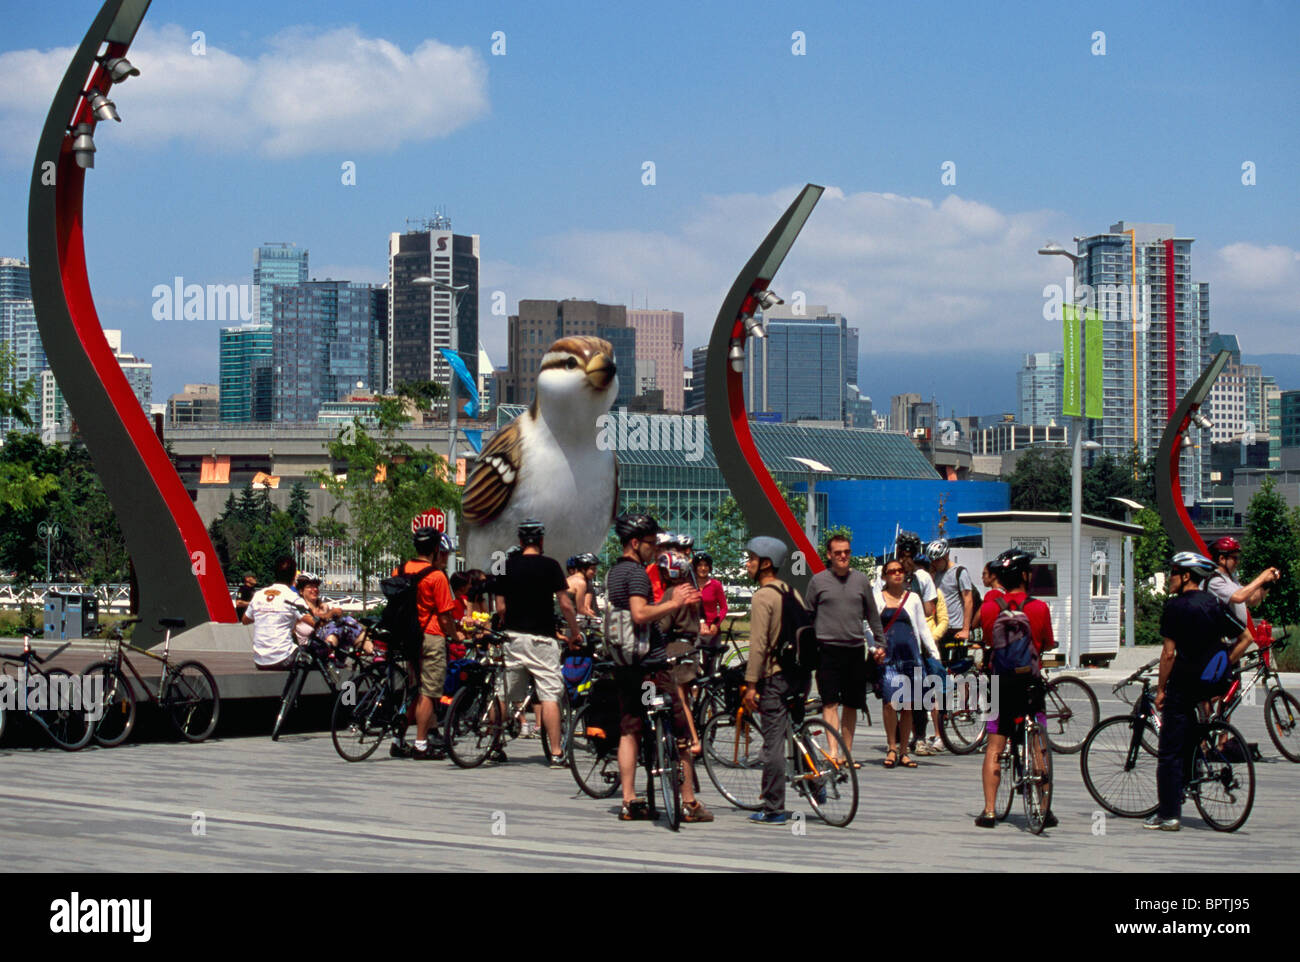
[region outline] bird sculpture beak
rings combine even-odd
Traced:
[[[588,380],[597,391],[602,391],[609,385],[616,375],[617,369],[612,357],[603,353],[597,353],[588,363],[585,370]]]

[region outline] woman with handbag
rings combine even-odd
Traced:
[[[922,651],[937,659],[938,651],[928,627],[922,600],[905,587],[905,572],[901,561],[891,560],[885,565],[883,589],[876,589],[876,602],[885,631],[885,645],[873,647],[873,657],[883,668],[882,698],[885,729],[889,747],[883,766],[892,769],[897,765],[914,769],[918,765],[906,752],[912,728],[911,710],[921,707],[921,691],[916,689],[917,669],[922,668]]]

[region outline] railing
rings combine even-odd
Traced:
[[[16,610],[26,605],[43,610],[46,596],[51,591],[67,594],[91,594],[98,600],[100,610],[117,613],[129,611],[130,589],[129,584],[88,585],[83,583],[56,582],[52,583],[33,583],[22,589],[10,583],[0,583],[0,609]]]

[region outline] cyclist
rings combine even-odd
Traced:
[[[578,570],[584,577],[586,588],[586,603],[589,610],[589,617],[597,617],[599,613],[598,600],[595,589],[595,581],[599,564],[599,560],[595,554],[588,552],[577,556]]]
[[[763,770],[761,785],[762,809],[749,817],[752,822],[785,825],[792,815],[785,808],[786,776],[786,743],[792,726],[802,722],[810,679],[806,676],[788,677],[778,664],[776,655],[782,639],[783,593],[794,590],[778,577],[787,553],[786,544],[775,537],[758,536],[746,543],[746,572],[758,586],[751,599],[750,620],[750,651],[745,673],[744,706],[750,713],[759,713],[763,740],[762,756]],[[764,591],[769,586],[777,590]]]
[[[646,567],[656,555],[656,535],[660,530],[657,521],[645,514],[623,514],[616,519],[614,527],[622,548],[622,554],[606,573],[606,593],[613,610],[629,611],[635,624],[647,628],[650,644],[645,658],[658,659],[666,656],[666,641],[654,622],[700,600],[699,593],[687,582],[676,586],[657,604],[651,604],[652,589]],[[635,793],[637,758],[645,721],[642,704],[643,684],[647,679],[646,671],[635,664],[617,668],[614,675],[619,694],[620,712],[620,735],[618,758],[622,795],[621,821],[648,819],[648,804]],[[682,756],[684,773],[681,789],[685,822],[710,822],[714,817],[694,795],[694,768],[688,753]],[[683,703],[673,698],[674,733],[679,739],[689,731]],[[673,686],[669,671],[654,672],[652,680],[660,693],[671,693]]]
[[[721,650],[721,623],[727,614],[728,608],[722,583],[712,577],[713,561],[708,553],[702,552],[693,556],[692,562],[695,578],[695,584],[701,595],[703,618],[700,630],[700,646],[705,651],[703,669],[710,674],[714,669]]]
[[[502,615],[503,629],[510,639],[504,647],[506,673],[507,701],[513,705],[525,701],[530,676],[535,685],[551,768],[565,768],[559,703],[564,691],[559,644],[555,636],[554,605],[557,601],[566,624],[568,647],[578,649],[581,641],[572,600],[564,574],[557,562],[544,554],[544,523],[528,518],[517,527],[521,552],[507,559],[504,575],[497,579],[497,612]]]
[[[666,648],[666,656],[673,657],[695,652],[698,644],[701,625],[703,621],[701,602],[684,604],[673,613],[662,617],[657,626],[660,632],[671,638]],[[694,723],[688,689],[698,676],[698,669],[692,661],[672,666],[670,672],[674,685],[674,697],[684,704],[690,739],[690,755],[700,756],[702,748]],[[667,592],[673,591],[676,587],[689,584],[692,572],[689,561],[679,550],[661,550],[656,561]]]
[[[574,556],[568,558],[566,564],[567,574],[566,581],[567,589],[572,600],[577,614],[588,617],[594,617],[595,613],[590,593],[590,584],[583,561],[585,556]]]
[[[1247,608],[1254,608],[1260,604],[1270,586],[1280,578],[1280,570],[1275,567],[1266,567],[1249,585],[1243,586],[1235,579],[1240,562],[1241,544],[1234,538],[1229,536],[1218,539],[1210,545],[1210,556],[1215,563],[1216,570],[1209,578],[1204,588],[1230,608],[1236,620],[1244,624],[1248,621]]]
[[[991,650],[994,625],[999,615],[1008,610],[1023,612],[1028,621],[1033,647],[1033,671],[1027,674],[1009,673],[996,676],[998,717],[985,723],[988,738],[982,772],[984,808],[974,822],[978,827],[991,828],[996,827],[995,800],[1001,775],[999,759],[1009,736],[1014,732],[1016,719],[1036,711],[1045,725],[1040,695],[1035,694],[1042,652],[1056,647],[1051,624],[1051,611],[1044,602],[1029,597],[1027,591],[1030,567],[1033,555],[1015,548],[1000,553],[989,567],[1001,590],[995,597],[991,589],[979,612],[986,650]],[[1059,822],[1050,811],[1045,820],[1045,827],[1052,828]],[[985,670],[993,671],[993,657],[987,656]]]
[[[960,650],[969,643],[974,614],[974,585],[968,572],[963,566],[952,566],[949,543],[944,539],[937,539],[928,546],[927,553],[931,559],[933,573],[938,579],[937,588],[946,601],[948,617],[948,628],[941,638],[937,638],[944,664],[949,664],[961,655]]]
[[[1157,772],[1158,809],[1142,823],[1147,829],[1179,831],[1185,769],[1188,764],[1188,748],[1195,744],[1191,729],[1196,723],[1196,706],[1212,694],[1228,668],[1221,663],[1215,672],[1216,655],[1225,654],[1227,663],[1235,664],[1252,642],[1244,624],[1212,594],[1200,588],[1218,569],[1210,559],[1192,552],[1179,552],[1173,556],[1169,578],[1170,600],[1166,602],[1160,625],[1163,647],[1161,655],[1155,705],[1161,712]],[[1235,642],[1230,651],[1222,647],[1221,638],[1231,638]]]
[[[417,586],[417,612],[423,635],[419,665],[419,696],[415,704],[416,738],[413,749],[407,747],[401,737],[389,750],[394,757],[408,757],[418,760],[440,760],[446,757],[443,737],[436,730],[436,705],[443,695],[447,662],[447,641],[458,637],[454,616],[455,602],[445,570],[448,556],[453,547],[449,538],[433,527],[421,527],[413,534],[413,544],[416,557],[400,566],[392,573],[417,575],[427,571]]]
[[[851,755],[858,711],[864,709],[868,679],[864,622],[868,622],[873,637],[884,639],[884,632],[871,583],[865,574],[851,567],[851,541],[843,535],[831,535],[825,546],[828,568],[812,576],[808,588],[807,601],[813,614],[815,631],[821,652],[821,663],[816,672],[817,687],[823,703],[823,719],[841,732],[845,746]]]
[[[243,624],[253,624],[253,658],[257,670],[289,670],[293,665],[298,645],[295,631],[299,621],[311,618],[303,601],[293,586],[297,569],[293,556],[285,555],[275,560],[275,583],[254,593],[241,619]]]

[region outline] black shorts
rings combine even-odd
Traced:
[[[993,678],[994,690],[992,697],[996,699],[997,718],[986,723],[986,733],[1010,737],[1014,732],[1017,718],[1023,718],[1032,713],[1041,716],[1037,719],[1041,725],[1046,725],[1046,719],[1042,715],[1044,708],[1044,698],[1041,680],[1027,673],[1022,675],[1010,674],[997,675]]]
[[[670,697],[672,704],[673,731],[677,738],[688,737],[690,732],[684,706],[675,694],[675,685],[670,671],[664,670],[648,673],[638,666],[621,666],[615,669],[614,678],[618,691],[620,722],[619,728],[620,734],[640,736],[645,729],[646,713],[642,700],[647,682],[652,682],[656,693]]]
[[[818,691],[824,704],[834,704],[857,709],[864,709],[866,690],[868,683],[868,669],[865,645],[851,646],[824,644],[820,646],[821,664],[816,673]]]

